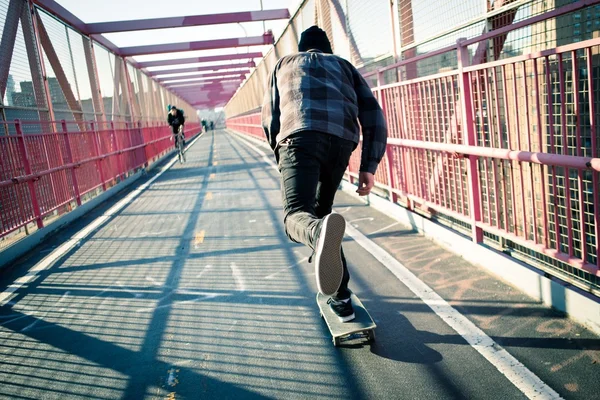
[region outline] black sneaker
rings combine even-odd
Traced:
[[[350,298],[341,300],[337,300],[333,298],[329,298],[327,302],[332,310],[338,317],[341,322],[347,322],[355,319],[355,315]]]
[[[345,220],[341,214],[328,214],[322,221],[316,247],[314,256],[315,262],[315,271],[318,290],[325,295],[331,295],[337,292],[340,286],[343,276],[343,267],[341,255],[341,246],[345,231]]]

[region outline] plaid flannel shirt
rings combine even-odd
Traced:
[[[273,151],[280,142],[292,134],[303,131],[316,131],[326,133],[359,143],[361,128],[363,137],[360,171],[364,171],[374,173],[385,152],[387,140],[387,128],[382,110],[367,83],[358,71],[347,61],[340,57],[312,50],[282,57],[271,73],[262,108],[262,126]]]

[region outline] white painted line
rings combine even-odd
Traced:
[[[91,233],[119,211],[129,204],[142,192],[161,176],[165,172],[177,162],[177,156],[176,156],[162,168],[159,173],[114,205],[104,214],[93,221],[78,232],[71,238],[58,247],[47,256],[29,270],[24,276],[17,279],[18,284],[9,286],[4,292],[0,293],[0,306],[4,306],[13,293],[19,289],[24,285],[31,282],[38,274],[39,272],[47,269],[57,260],[65,254],[71,249],[76,246]],[[191,146],[204,135],[200,135],[188,145],[188,149]]]
[[[245,291],[246,289],[245,282],[242,274],[240,270],[235,263],[231,263],[230,266],[232,273],[232,275],[236,284],[236,290],[241,291]]]
[[[479,353],[523,393],[530,399],[560,399],[559,394],[546,384],[525,366],[495,342],[473,323],[451,306],[440,296],[388,253],[348,223],[345,232],[390,271],[406,286],[436,313],[442,320],[459,334]],[[266,156],[263,151],[243,140],[241,141],[260,154]],[[269,164],[274,165],[271,161]]]
[[[347,225],[346,233],[351,237],[397,277],[400,281],[419,297],[448,325],[464,338],[467,342],[530,399],[559,399],[560,395],[551,388],[520,362],[495,342],[473,323],[451,306],[440,296],[413,274],[403,265],[384,250],[352,226]]]
[[[213,267],[210,265],[206,265],[204,269],[195,277],[197,278],[201,278],[204,273],[205,273]]]
[[[363,218],[359,218],[352,220],[348,221],[349,223],[353,223],[363,221],[367,221],[371,222],[375,220],[374,219],[373,217],[361,217]]]
[[[262,279],[269,280],[270,280],[274,278],[278,275],[301,264],[309,259],[309,257],[305,257],[290,266],[280,269],[279,271],[266,276]]]
[[[395,222],[391,224],[375,231],[371,232],[370,235],[374,235],[375,234],[380,233],[390,228],[400,224],[399,222]]]

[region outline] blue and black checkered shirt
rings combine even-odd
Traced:
[[[361,128],[363,136],[362,154],[360,170],[374,173],[385,152],[387,140],[387,129],[385,119],[381,108],[368,85],[359,72],[347,61],[340,57],[311,50],[282,57],[271,73],[262,108],[262,125],[271,147],[275,149],[279,143],[292,134],[303,131],[316,131],[326,133],[359,143]]]

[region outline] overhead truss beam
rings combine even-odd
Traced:
[[[166,44],[137,46],[125,47],[120,49],[121,56],[127,57],[141,55],[145,55],[166,53],[215,49],[247,46],[264,45],[269,45],[274,43],[274,38],[272,32],[268,32],[260,36],[233,38],[202,41]]]
[[[182,76],[175,76],[160,78],[155,79],[158,82],[167,82],[175,84],[179,81],[188,81],[191,79],[197,79],[218,77],[222,77],[233,76],[238,77],[246,74],[250,71],[248,68],[244,68],[233,71],[218,71],[211,73],[203,73],[193,74]]]
[[[176,65],[182,64],[199,63],[209,62],[226,61],[237,59],[244,59],[263,58],[263,54],[260,52],[249,52],[247,53],[237,53],[220,55],[199,57],[193,57],[176,59],[162,60],[143,62],[138,62],[138,67],[142,68]]]
[[[172,74],[187,73],[193,72],[208,71],[216,71],[228,69],[243,68],[252,68],[256,66],[253,60],[245,63],[230,64],[205,66],[185,68],[177,69],[148,71],[148,75],[152,76]]]
[[[92,23],[86,24],[86,28],[89,34],[97,34],[146,30],[209,25],[275,20],[289,19],[290,15],[288,9],[274,9],[272,10],[252,11],[228,13],[208,15],[200,15],[180,17],[159,18],[139,20],[134,20]]]

